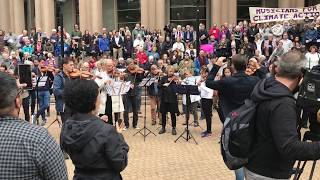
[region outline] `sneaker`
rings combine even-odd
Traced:
[[[177,133],[175,128],[172,128],[172,135],[176,135]]]
[[[31,117],[31,124],[36,124],[37,123],[37,119],[35,114],[34,113]]]
[[[136,126],[135,128],[134,126],[134,129],[139,130],[140,128]]]
[[[123,131],[126,131],[128,129],[125,127],[124,126]]]
[[[194,122],[194,127],[198,127],[199,125],[199,123],[198,122]]]
[[[211,137],[212,135],[212,133],[207,132],[205,133],[200,137],[204,138],[207,137]]]
[[[201,137],[202,135],[207,133],[207,131],[203,131],[205,132],[201,132]]]
[[[47,120],[45,119],[43,119],[41,123],[41,126],[44,126],[46,124]]]
[[[152,126],[156,125],[156,121],[152,121],[152,125],[151,123]]]
[[[161,131],[160,129],[159,134],[162,134],[166,132],[167,131],[163,128],[161,128]]]

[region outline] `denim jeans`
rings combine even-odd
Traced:
[[[244,168],[240,168],[240,169],[235,170],[236,180],[244,180]]]
[[[45,120],[45,112],[48,107],[49,107],[50,99],[50,95],[49,90],[47,91],[39,91],[38,96],[39,100],[39,104],[40,108],[38,112],[37,113],[36,117],[38,118],[41,114],[42,120]]]
[[[279,179],[271,178],[263,176],[260,175],[252,172],[245,168],[244,167],[244,171],[246,179],[247,180],[290,180],[288,179]]]

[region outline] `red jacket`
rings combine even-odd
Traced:
[[[148,58],[145,52],[139,52],[136,54],[136,58],[139,59],[139,63],[141,64],[145,64],[148,60]]]
[[[219,28],[214,28],[216,29],[211,28],[209,32],[209,36],[213,35],[215,38],[216,39],[220,38],[219,37],[219,35],[220,31]]]

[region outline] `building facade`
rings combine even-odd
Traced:
[[[126,26],[133,27],[136,23],[140,23],[147,28],[154,29],[162,29],[166,24],[171,23],[184,25],[189,24],[195,24],[196,16],[197,0],[65,0],[62,7],[58,0],[0,0],[0,29],[12,32],[19,33],[24,29],[41,28],[43,32],[49,33],[60,24],[61,17],[59,17],[59,12],[62,11],[63,15],[64,26],[67,31],[71,31],[74,24],[79,24],[82,31],[87,30],[91,32],[100,31],[102,27],[106,27],[108,30]],[[314,5],[320,2],[318,0],[198,0],[200,22],[210,26],[215,23],[219,25],[226,22],[231,23],[235,23],[240,20],[249,19],[249,7],[253,6],[274,7],[301,7]]]

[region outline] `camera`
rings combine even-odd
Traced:
[[[319,140],[320,138],[320,124],[317,120],[317,112],[319,111],[320,107],[320,65],[316,66],[315,66],[310,70],[306,70],[305,73],[302,83],[299,90],[297,101],[297,105],[303,112],[303,117],[302,121],[305,120],[309,120],[310,125],[309,128],[312,134],[319,136]]]

